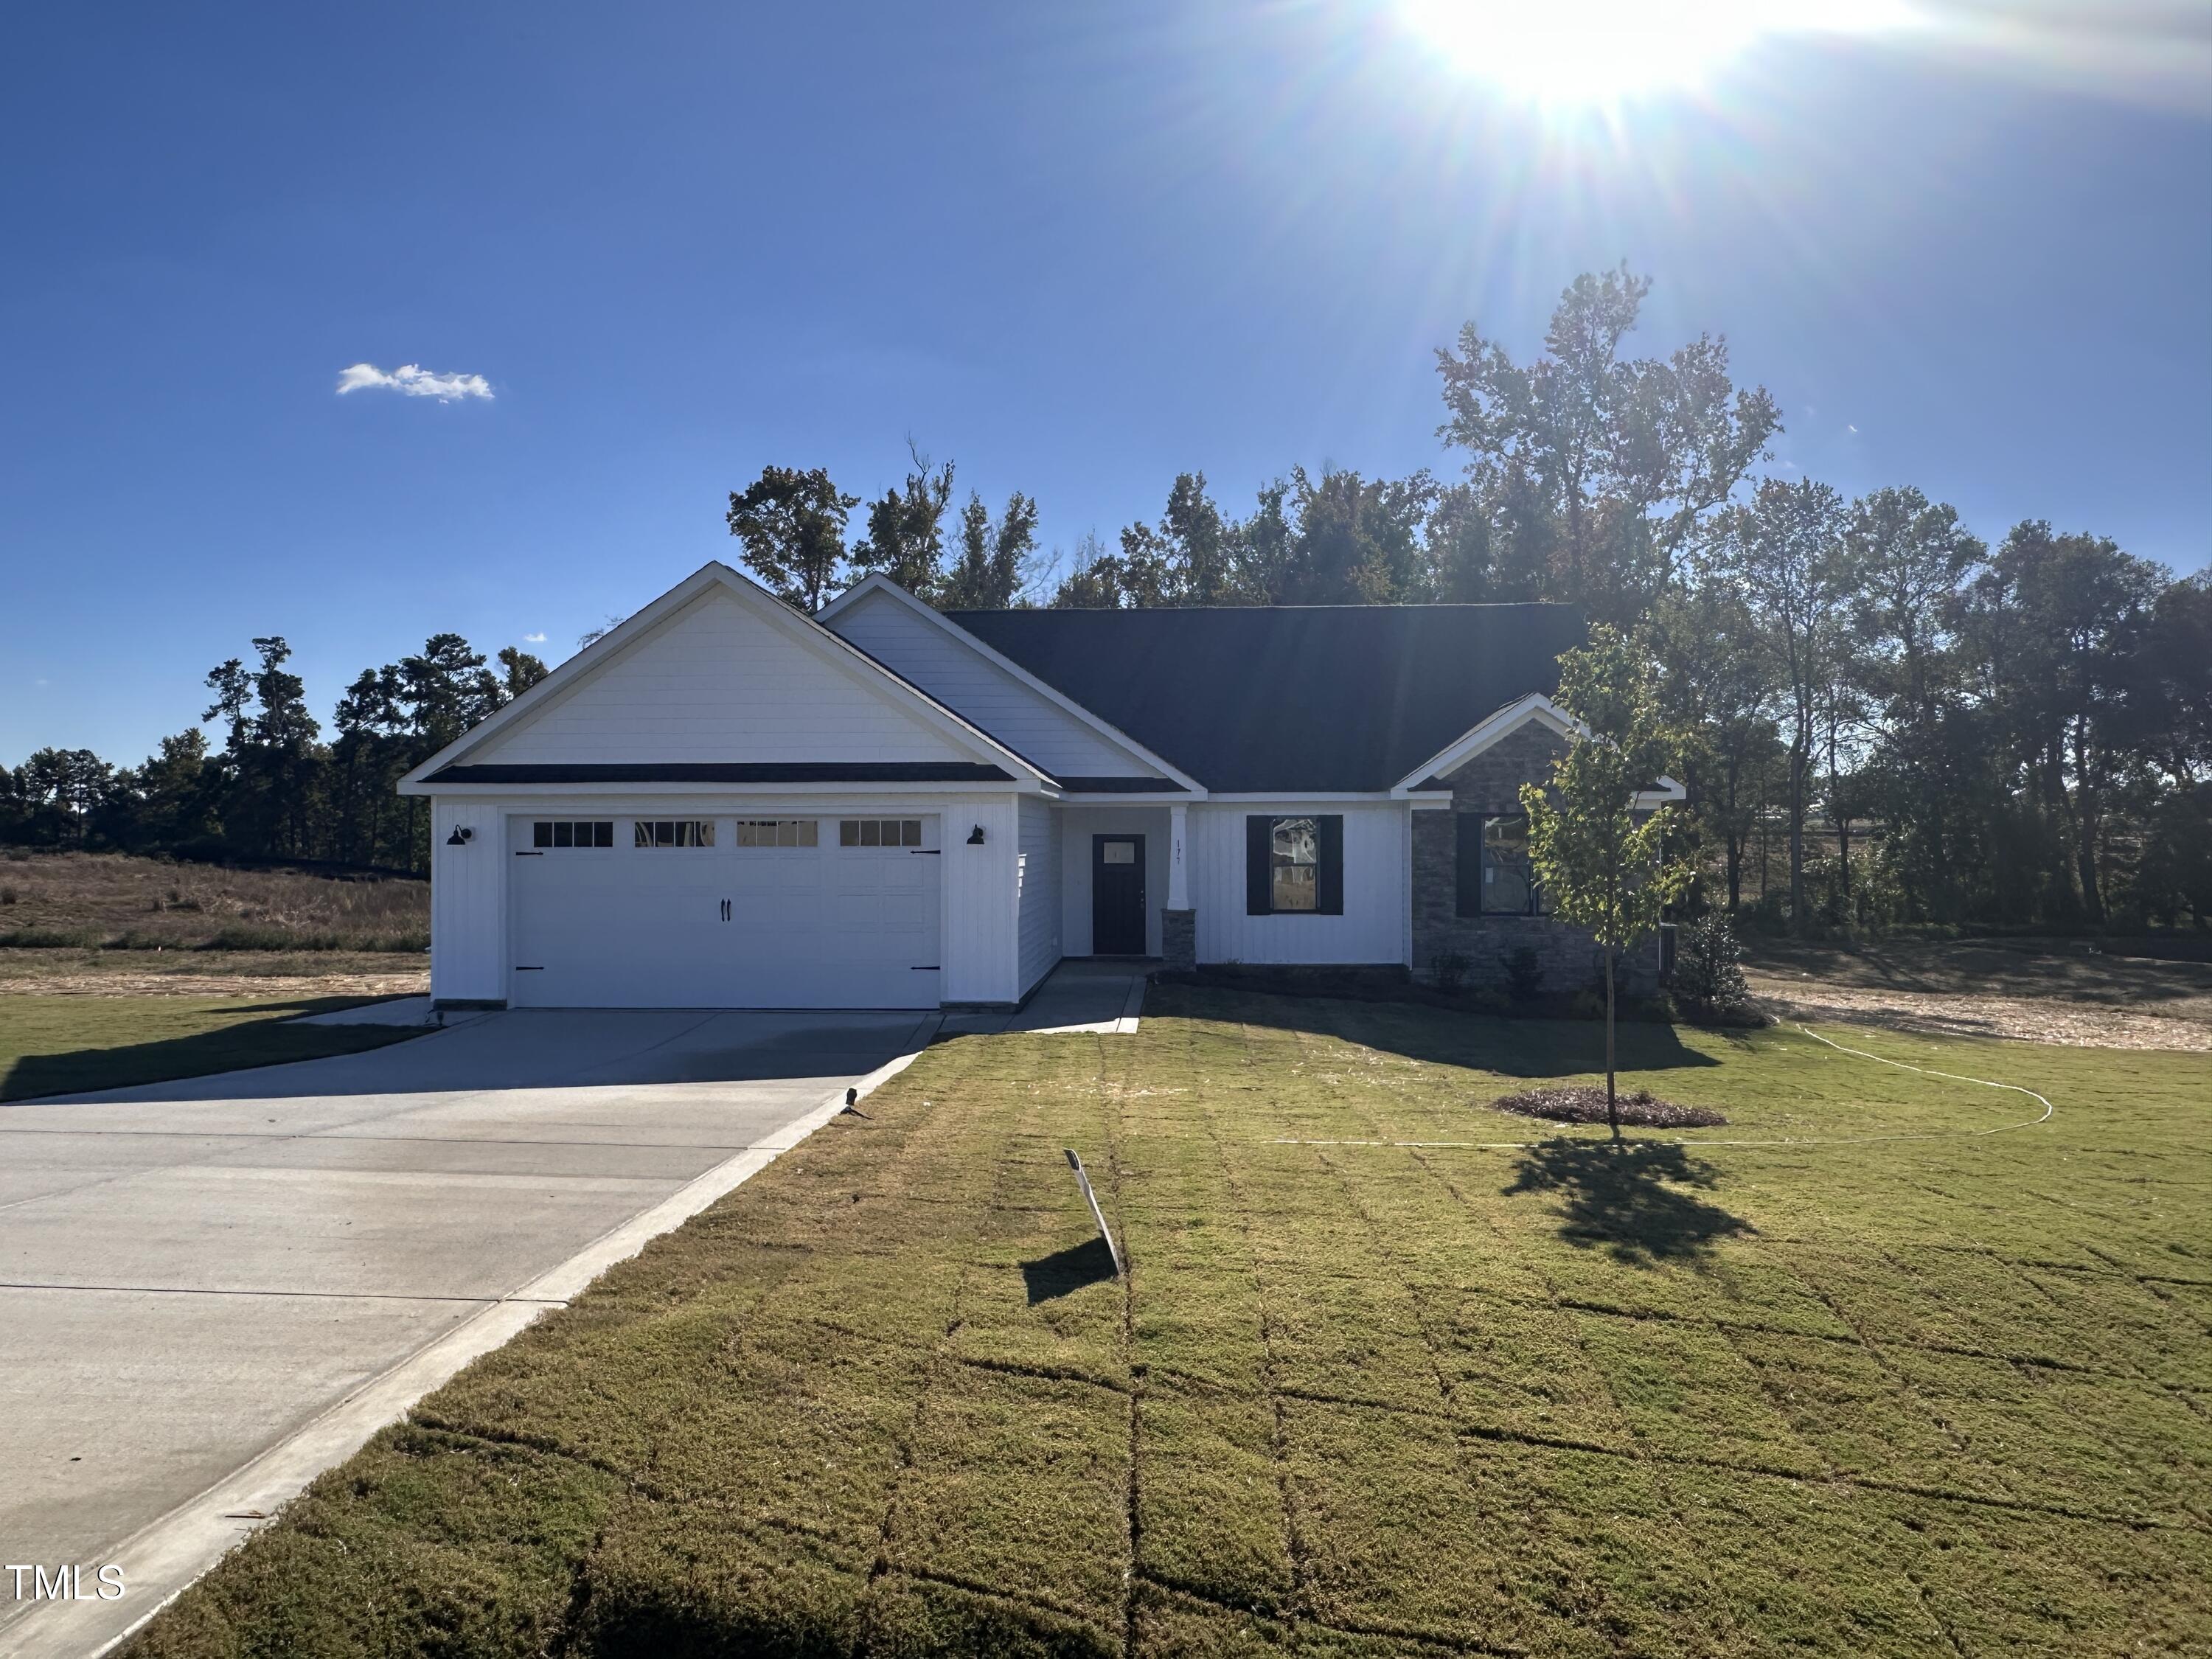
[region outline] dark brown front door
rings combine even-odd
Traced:
[[[1143,956],[1146,947],[1144,837],[1140,835],[1098,835],[1094,836],[1093,872],[1093,954],[1099,956]]]

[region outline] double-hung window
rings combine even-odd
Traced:
[[[1498,814],[1461,814],[1456,818],[1457,914],[1462,916],[1542,915],[1548,911],[1530,859],[1528,817],[1522,812]]]
[[[1343,915],[1343,817],[1340,814],[1249,815],[1247,817],[1247,909],[1252,915]]]

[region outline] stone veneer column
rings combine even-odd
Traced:
[[[1164,909],[1162,913],[1162,937],[1164,965],[1169,971],[1188,972],[1195,968],[1195,910],[1186,909]]]

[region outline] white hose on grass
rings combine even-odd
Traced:
[[[2040,1126],[2055,1115],[2055,1106],[2046,1097],[2023,1086],[1926,1068],[1837,1043],[1801,1024],[1796,1028],[1801,1033],[1842,1054],[1928,1076],[2026,1095],[2043,1106],[2042,1113],[2034,1119],[1984,1128],[1847,1137],[1796,1137],[1765,1139],[1686,1138],[1656,1143],[1681,1146],[1743,1147],[1852,1145],[1980,1137]],[[1527,1150],[1547,1143],[1533,1141],[1444,1141],[1315,1139],[1280,1137],[1271,1144],[1326,1146],[1358,1146],[1416,1149]]]

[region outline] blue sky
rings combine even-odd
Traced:
[[[823,466],[863,496],[897,478],[908,435],[995,502],[1016,487],[1036,495],[1048,546],[1156,514],[1177,469],[1203,468],[1231,511],[1291,464],[1446,470],[1431,352],[1468,318],[1525,350],[1573,274],[1628,258],[1658,283],[1638,345],[1657,352],[1703,329],[1728,335],[1740,379],[1767,384],[1787,411],[1775,461],[1854,491],[1908,482],[1956,503],[1984,536],[2028,515],[2105,533],[2183,570],[2212,561],[2212,96],[2176,0],[2130,0],[2176,33],[2139,41],[1800,36],[1765,40],[1695,88],[1594,113],[1533,108],[1443,58],[1389,3],[1098,4],[38,8],[15,13],[0,70],[0,763],[52,743],[133,761],[200,710],[205,669],[271,631],[290,638],[319,714],[359,668],[397,657],[439,629],[564,656],[583,629],[637,607],[709,557],[732,557],[725,500],[768,462]],[[334,391],[355,362],[483,376],[490,399]]]

